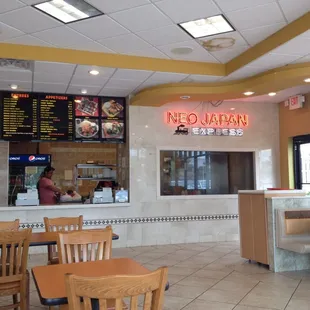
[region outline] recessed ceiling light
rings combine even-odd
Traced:
[[[310,83],[310,78],[306,78],[304,81],[304,82],[309,83]]]
[[[200,19],[179,24],[180,27],[182,28],[194,38],[199,38],[218,34],[230,32],[235,31],[235,30],[223,15],[215,15],[217,16],[207,17],[209,18]]]
[[[183,96],[180,96],[180,99],[185,100],[192,98],[191,97],[187,95]]]
[[[276,94],[276,92],[271,92],[267,95],[271,96],[275,96]]]
[[[79,103],[83,102],[79,99],[75,99],[75,101],[74,99],[75,103]]]
[[[11,84],[10,87],[11,89],[16,90],[18,87],[19,86],[15,84]]]
[[[193,48],[189,47],[177,47],[179,48],[175,48],[171,49],[171,53],[175,54],[176,55],[187,55],[193,52]]]
[[[82,89],[81,92],[83,94],[87,94],[87,90],[86,89]]]
[[[42,3],[37,4],[33,5],[33,7],[45,13],[66,24],[76,21],[93,17],[104,14],[92,6],[88,3],[83,0],[50,0]]]
[[[149,128],[149,126],[147,125],[145,125],[145,128]]]
[[[95,76],[99,74],[99,71],[94,69],[92,70],[90,70],[89,73],[90,74]]]
[[[231,111],[234,111],[236,109],[234,108],[230,108]]]
[[[247,91],[247,92],[242,93],[247,96],[250,96],[254,94],[255,93],[251,91]]]

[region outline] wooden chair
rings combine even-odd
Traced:
[[[74,231],[62,233],[59,233],[58,238],[59,259],[61,264],[73,263],[91,261],[107,259],[111,259],[112,247],[112,239],[113,233],[112,228],[113,227],[109,226],[104,229],[100,230],[88,231]]]
[[[112,276],[96,278],[81,277],[74,275],[66,275],[65,280],[69,306],[69,310],[81,310],[80,303],[81,298],[83,298],[82,302],[84,310],[92,310],[92,300],[98,300],[100,310],[104,310],[108,309],[108,300],[115,300],[115,310],[123,310],[123,303],[122,299],[126,297],[130,297],[130,310],[138,310],[138,295],[145,295],[143,310],[162,310],[163,306],[165,286],[167,281],[168,267],[163,267],[154,272],[145,275],[129,276]]]
[[[0,221],[0,231],[7,231],[9,230],[13,231],[17,231],[19,229],[19,225],[20,221],[21,220],[17,219],[14,221]]]
[[[44,217],[44,221],[45,227],[46,232],[61,231],[65,231],[82,230],[83,222],[83,216],[78,216],[80,217],[70,217],[50,218]],[[58,264],[59,262],[58,254],[57,253],[57,249],[55,245],[51,245],[49,246],[48,247],[48,264]]]
[[[29,274],[27,270],[28,254],[30,238],[31,238],[32,228],[20,231],[1,231],[0,236],[0,296],[13,296],[13,304],[4,306],[0,306],[0,309],[6,310],[12,308],[17,309],[19,306],[21,310],[25,310],[29,309]],[[17,297],[19,293],[20,297],[19,302]]]

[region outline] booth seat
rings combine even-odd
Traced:
[[[276,243],[277,247],[286,250],[302,254],[310,253],[310,209],[278,209],[277,212],[276,235]]]

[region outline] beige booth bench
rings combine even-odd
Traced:
[[[310,253],[310,209],[278,209],[277,212],[276,235],[277,239],[276,242],[277,247],[279,248],[297,253],[304,254]]]

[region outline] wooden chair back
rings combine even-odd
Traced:
[[[44,221],[45,227],[46,232],[65,231],[82,230],[83,222],[83,217],[82,215],[78,217],[68,217],[50,218],[44,217]],[[59,263],[57,251],[57,247],[54,245],[49,245],[48,248],[48,263],[51,264],[55,264]]]
[[[19,225],[20,221],[21,220],[17,219],[14,221],[0,221],[0,231],[7,231],[9,230],[13,231],[17,231],[19,229]]]
[[[115,300],[115,310],[123,310],[123,303],[122,299],[128,297],[130,298],[130,310],[138,310],[138,298],[140,295],[144,295],[144,310],[162,310],[163,306],[165,286],[167,282],[168,267],[162,267],[154,272],[144,275],[126,276],[122,275],[94,278],[90,278],[73,275],[66,275],[65,279],[69,308],[72,310],[81,310],[80,299],[84,298],[82,303],[84,310],[92,310],[92,300],[97,299],[98,301],[100,310],[107,310],[108,306],[108,300]]]
[[[109,226],[104,229],[100,230],[86,231],[75,231],[63,233],[59,233],[58,238],[58,244],[60,263],[62,264],[78,262],[94,261],[97,260],[110,259],[112,251],[112,239],[113,233],[112,228],[113,227]]]

